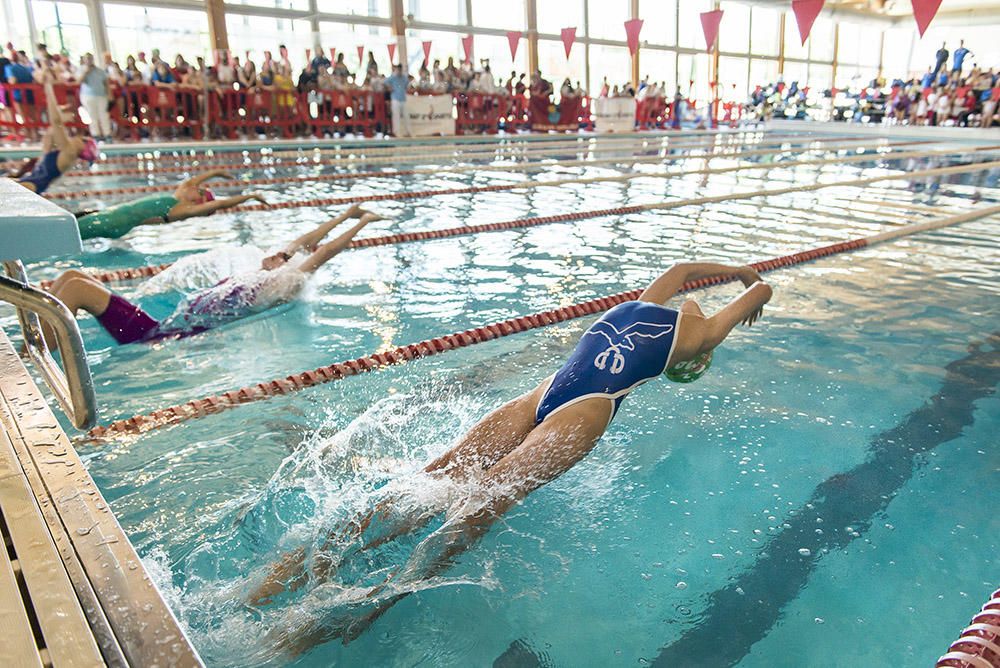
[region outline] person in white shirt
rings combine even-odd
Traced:
[[[940,126],[949,119],[951,110],[951,100],[947,92],[942,91],[938,96],[935,105],[935,110],[936,114],[935,124]]]

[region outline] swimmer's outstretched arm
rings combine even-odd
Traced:
[[[336,255],[348,247],[352,239],[369,223],[382,219],[379,215],[371,213],[364,213],[356,224],[335,239],[320,246],[299,266],[299,270],[305,273],[312,273]]]
[[[715,263],[685,262],[674,265],[651,283],[640,296],[638,300],[663,304],[673,297],[686,282],[696,280],[721,276],[731,276],[739,278],[747,287],[760,280],[760,276],[751,268],[747,266],[738,266]]]
[[[222,198],[211,201],[193,205],[183,204],[178,204],[171,208],[167,222],[173,222],[187,218],[211,215],[215,212],[237,206],[251,200],[256,200],[266,205],[269,203],[258,192],[237,196]]]
[[[314,250],[327,234],[343,222],[352,218],[360,219],[367,212],[358,204],[352,204],[347,210],[330,220],[320,225],[315,229],[293,240],[284,250],[290,257],[301,250]]]
[[[202,174],[191,177],[185,180],[178,186],[178,190],[185,187],[198,186],[205,182],[214,178],[222,178],[233,179],[231,174],[224,170],[213,170]]]
[[[70,138],[66,131],[62,114],[62,110],[59,106],[55,93],[53,83],[53,76],[50,71],[45,71],[42,81],[44,88],[49,127],[43,140],[43,153],[52,150],[63,150],[70,144]]]

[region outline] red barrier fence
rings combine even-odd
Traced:
[[[234,139],[242,135],[269,135],[286,137],[340,133],[373,134],[391,131],[385,94],[365,90],[300,92],[275,88],[240,90],[204,90],[181,86],[127,85],[113,89],[108,108],[121,136],[136,140],[149,135],[185,136],[197,139],[204,135]],[[564,97],[557,106],[548,99],[469,92],[455,94],[455,134],[495,133],[499,130],[573,131],[596,128],[590,97]],[[44,87],[37,84],[0,84],[0,128],[13,135],[36,135],[49,126]],[[640,129],[662,128],[671,126],[671,108],[662,97],[636,101],[636,126]],[[87,127],[79,113],[79,86],[65,83],[54,87],[57,100],[67,115],[67,126],[81,130]],[[735,125],[740,118],[741,105],[727,102],[717,110],[719,122]]]

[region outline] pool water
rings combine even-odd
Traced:
[[[464,491],[437,488],[418,472],[492,408],[528,390],[558,367],[592,318],[542,328],[120,440],[77,443],[94,477],[208,665],[785,666],[928,665],[941,655],[997,582],[1000,528],[994,492],[1000,482],[1000,402],[993,393],[1000,375],[998,216],[771,273],[775,294],[758,326],[734,330],[704,378],[690,386],[653,382],[629,396],[605,437],[580,464],[515,507],[449,569],[428,581],[405,583],[406,596],[355,640],[295,649],[297,633],[335,626],[366,611],[364,593],[408,560],[442,522],[365,554],[348,547],[341,571],[263,606],[247,605],[245,596],[282,554],[303,547],[311,560],[329,548],[326,538],[392,490],[404,490],[401,512],[416,509],[431,496]],[[694,258],[740,264],[860,236],[1000,200],[997,169],[935,179],[897,180],[793,194],[344,252],[319,271],[302,299],[276,312],[178,341],[118,347],[92,318],[81,318],[104,422],[482,324],[643,286],[675,262]],[[361,234],[367,236],[828,181],[996,158],[996,152],[969,156],[970,145],[950,144],[955,153],[920,160],[782,167],[781,161],[801,159],[812,138],[801,134],[753,170],[377,203],[373,208],[389,216]],[[228,214],[136,230],[119,241],[89,241],[83,257],[28,267],[36,280],[72,266],[105,269],[165,262],[222,245],[272,247],[302,233],[338,209],[331,207]],[[536,172],[421,175],[263,187],[273,201],[659,170],[657,165],[572,168],[552,164]],[[172,182],[172,175],[138,179],[93,176],[65,181],[61,190]],[[168,315],[186,288],[140,297],[156,316]],[[693,294],[706,312],[721,307],[738,289],[722,286]],[[296,165],[268,171],[309,176],[345,168]],[[687,151],[671,168],[700,169],[705,162]],[[815,157],[836,157],[836,141],[817,144]],[[140,282],[118,286],[126,297],[144,295]],[[3,310],[0,323],[13,332],[13,318]],[[748,134],[747,147],[770,137]],[[573,160],[577,151],[547,156]]]

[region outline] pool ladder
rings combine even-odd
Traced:
[[[2,261],[6,275],[0,275],[0,299],[13,305],[16,309],[27,353],[64,412],[77,429],[88,429],[96,425],[97,413],[95,392],[83,342],[75,317],[63,303],[48,293],[30,285],[23,264],[18,260]],[[62,368],[53,357],[43,335],[43,324],[49,326],[54,333],[62,361]]]

